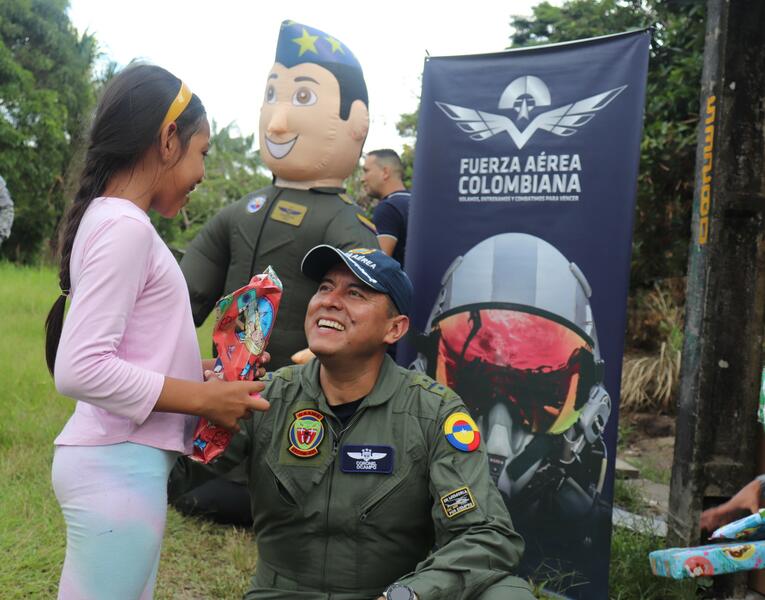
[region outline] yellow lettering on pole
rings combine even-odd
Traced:
[[[711,96],[707,99],[706,106],[706,113],[704,133],[704,163],[702,167],[702,184],[700,192],[699,207],[699,217],[698,242],[701,246],[707,243],[709,235],[709,216],[711,208],[712,198],[712,187],[713,149],[715,125],[714,127],[716,111],[715,102],[717,97]]]

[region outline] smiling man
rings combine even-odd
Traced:
[[[246,598],[262,600],[376,600],[532,600],[527,583],[511,574],[524,546],[489,475],[486,452],[478,429],[458,395],[425,375],[396,366],[385,350],[408,332],[413,287],[397,261],[376,249],[358,248],[344,251],[323,244],[311,250],[302,261],[302,272],[319,283],[305,316],[305,333],[316,358],[304,365],[285,367],[270,375],[263,394],[270,402],[270,410],[247,419],[225,453],[208,467],[221,472],[240,464],[247,464],[258,553],[256,573]],[[203,466],[186,463],[203,478]]]
[[[307,346],[302,321],[315,285],[299,271],[300,260],[310,248],[323,243],[346,249],[358,246],[378,247],[373,224],[344,192],[343,181],[358,163],[369,126],[367,91],[361,67],[351,51],[337,39],[319,30],[287,20],[280,29],[274,65],[266,77],[260,120],[260,157],[274,175],[274,185],[256,191],[221,210],[192,241],[180,265],[189,286],[194,321],[201,326],[219,298],[245,285],[253,275],[272,265],[285,287],[269,348],[274,369],[291,363],[290,356]],[[248,501],[241,477],[234,474],[235,483],[215,482],[191,496],[177,499],[176,507],[183,512],[210,516],[219,521],[245,525],[250,522]]]

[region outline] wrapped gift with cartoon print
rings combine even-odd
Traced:
[[[742,518],[722,526],[716,530],[711,534],[710,539],[715,541],[724,540],[747,540],[752,541],[765,539],[765,509],[761,509],[756,513]]]
[[[220,299],[216,306],[216,322],[213,332],[213,339],[218,355],[214,369],[215,374],[227,381],[253,381],[255,377],[259,360],[266,348],[276,317],[282,293],[282,284],[272,268],[268,267],[262,274],[254,276],[247,285]],[[192,459],[206,464],[222,453],[229,444],[232,433],[202,418],[198,422],[194,437]]]
[[[727,542],[687,548],[673,548],[655,551],[649,554],[649,559],[652,571],[655,575],[679,579],[703,577],[735,572],[759,569],[765,567],[765,541],[729,541]]]

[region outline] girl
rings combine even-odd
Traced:
[[[259,382],[203,382],[203,369],[185,281],[176,261],[151,224],[147,213],[151,209],[170,219],[188,202],[188,195],[202,179],[210,132],[203,104],[177,77],[157,66],[139,65],[126,68],[109,83],[97,108],[79,189],[64,224],[59,279],[61,294],[46,319],[46,359],[59,393],[78,399],[75,412],[57,438],[52,471],[54,489],[67,523],[67,548],[59,590],[59,599],[147,599],[152,597],[166,515],[166,479],[178,453],[190,453],[194,418],[186,415],[203,416],[224,427],[236,429],[236,420],[269,405],[256,394],[265,387]],[[71,305],[64,323],[65,297],[71,296]]]

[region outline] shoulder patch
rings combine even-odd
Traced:
[[[361,223],[368,229],[376,235],[377,231],[376,227],[373,222],[363,215],[361,213],[357,213],[356,216]]]
[[[481,438],[479,429],[473,419],[465,412],[454,412],[448,416],[444,422],[443,431],[448,442],[455,448],[463,452],[471,452],[475,450],[479,447]]]
[[[351,205],[355,204],[352,198],[348,195],[344,193],[337,194],[341,200],[347,204]]]
[[[266,373],[260,380],[260,381],[265,382],[269,382],[273,380],[274,378],[274,372],[266,372]]]
[[[248,213],[253,214],[257,212],[264,206],[267,201],[266,195],[258,195],[250,198],[247,202],[246,209]]]
[[[421,387],[425,390],[430,392],[440,397],[445,397],[449,391],[449,388],[431,378],[423,373],[417,373],[412,376],[411,380],[410,387],[417,386]]]
[[[446,518],[452,519],[464,513],[476,509],[477,505],[469,487],[464,486],[446,494],[440,498],[440,502]]]

